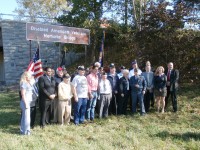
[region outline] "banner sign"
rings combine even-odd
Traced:
[[[90,44],[90,30],[81,28],[68,27],[64,26],[48,25],[44,24],[26,23],[26,38],[27,40],[42,41],[58,42],[65,43],[81,44],[88,45]]]

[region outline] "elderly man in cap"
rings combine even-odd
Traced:
[[[69,124],[71,116],[71,99],[73,95],[73,89],[70,81],[70,77],[69,74],[64,74],[63,76],[63,80],[58,86],[58,101],[59,99],[58,104],[58,124],[59,122],[62,126],[64,123]]]
[[[131,77],[130,80],[131,93],[132,99],[132,112],[135,113],[136,113],[137,102],[137,98],[139,100],[140,108],[140,115],[145,115],[145,111],[144,104],[143,100],[146,89],[146,82],[144,77],[139,75],[138,69],[134,69],[134,76]]]
[[[75,101],[74,108],[74,121],[75,125],[79,125],[80,123],[84,123],[85,119],[85,115],[86,111],[88,96],[88,87],[87,78],[85,76],[85,70],[84,66],[79,66],[78,69],[78,75],[76,75],[72,81],[73,88],[74,92],[74,97]]]
[[[129,80],[132,76],[136,75],[134,73],[135,68],[136,69],[138,70],[138,75],[141,75],[142,71],[138,68],[138,65],[136,60],[135,60],[130,64],[132,64],[132,68],[129,72]],[[129,104],[130,108],[131,110],[132,108],[132,96],[129,103],[130,105]],[[140,100],[137,100],[137,105],[139,101]]]
[[[120,69],[120,73],[118,73],[118,77],[119,79],[123,77],[123,70],[126,69],[125,66],[121,66]]]
[[[112,97],[109,108],[109,113],[112,114],[116,114],[117,116],[117,107],[118,93],[118,89],[119,79],[117,75],[116,70],[114,63],[111,63],[110,66],[110,71],[107,78],[110,82],[111,83],[112,91]]]
[[[58,67],[56,70],[56,75],[54,77],[56,84],[56,97],[52,102],[53,115],[54,117],[53,116],[53,121],[51,122],[57,123],[58,121],[58,86],[63,80],[63,68],[62,67]]]
[[[99,113],[98,111],[99,117],[99,118],[103,118],[106,117],[104,118],[108,117],[108,111],[112,95],[112,88],[110,82],[107,78],[107,73],[103,72],[101,77],[101,81],[100,79],[98,90],[99,88],[99,103],[98,108],[99,106]]]
[[[136,60],[135,59],[132,63],[132,68],[129,73],[129,80],[133,75],[134,77],[134,70],[137,69],[138,71],[138,75],[141,75],[142,71],[138,68],[138,65]]]

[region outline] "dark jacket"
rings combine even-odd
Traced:
[[[153,86],[154,82],[154,74],[151,70],[150,72],[142,72],[142,74],[140,75],[144,76],[145,79],[147,83],[147,87],[149,88],[153,88],[154,84]]]
[[[143,92],[141,91],[146,91],[146,88],[147,86],[145,78],[143,76],[139,76],[137,77],[133,76],[130,78],[130,82],[131,92],[138,93]],[[137,84],[140,86],[138,87],[134,86]]]
[[[63,80],[63,78],[58,76],[57,73],[54,78],[56,83],[56,92],[58,95],[58,86]]]
[[[45,100],[43,99],[48,100],[50,100],[49,96],[53,94],[55,94],[55,88],[56,84],[54,79],[55,78],[51,77],[51,82],[45,74],[44,76],[40,77],[38,82],[39,90],[39,94],[40,100]]]
[[[167,78],[165,74],[164,74],[160,76],[158,75],[154,76],[154,88],[157,89],[157,90],[166,88],[166,86]]]
[[[179,75],[179,71],[174,69],[172,71],[171,69],[170,78],[170,90],[172,91],[176,89],[178,89],[178,85]],[[166,72],[165,73],[167,77],[168,70],[166,68]]]
[[[107,78],[110,82],[111,83],[112,91],[113,92],[118,91],[119,81],[119,79],[116,73],[113,77],[110,73]]]
[[[130,84],[128,83],[130,83],[128,78],[128,82],[125,77],[121,77],[119,81],[119,94],[128,94],[129,91],[130,91]],[[129,85],[129,90],[128,92],[127,88]]]

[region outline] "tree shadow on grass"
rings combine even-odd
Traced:
[[[0,99],[1,97],[0,104],[0,119],[1,117],[0,125],[0,129],[2,129],[1,131],[6,133],[13,134],[19,134],[19,126],[21,114],[21,110],[19,104],[20,106],[20,101],[18,93],[14,92],[11,92],[7,93],[0,93]]]
[[[4,132],[12,134],[19,134],[19,130],[20,116],[20,111],[19,113],[14,111],[15,112],[8,112],[4,111],[6,112],[0,112],[0,116],[1,120],[0,123],[0,127],[2,130],[2,132]]]
[[[191,84],[186,84],[182,86],[181,86],[179,90],[178,89],[178,94],[182,96],[186,96],[188,99],[192,99],[199,95],[200,90],[200,86],[199,85]]]
[[[154,136],[162,138],[163,140],[170,137],[171,138],[184,141],[190,141],[192,139],[196,141],[200,141],[200,133],[196,132],[187,132],[180,134],[182,133],[169,133],[168,131],[165,131],[161,132],[155,135]]]

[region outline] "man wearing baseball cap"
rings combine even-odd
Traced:
[[[138,68],[138,65],[136,60],[135,60],[130,64],[132,64],[132,68],[129,73],[129,80],[133,75],[134,77],[134,69],[137,69],[138,71],[138,75],[141,75],[142,71]]]
[[[139,100],[140,108],[140,115],[145,115],[145,111],[144,104],[143,100],[146,89],[146,81],[144,77],[140,75],[139,74],[138,69],[134,69],[134,76],[131,77],[130,80],[131,93],[132,99],[132,113],[136,113],[137,101],[138,100]]]
[[[120,69],[120,73],[118,73],[118,78],[121,79],[119,78],[123,77],[123,70],[126,69],[125,66],[121,66]]]
[[[80,125],[78,124],[84,123],[85,119],[85,115],[86,111],[88,96],[88,87],[87,78],[85,76],[85,70],[84,66],[78,66],[78,75],[77,75],[73,78],[72,82],[74,93],[75,104],[74,105],[74,121],[75,125]]]
[[[58,105],[58,124],[59,122],[62,126],[65,123],[69,124],[71,116],[71,99],[73,95],[73,92],[72,87],[70,81],[70,75],[68,74],[64,74],[63,76],[63,80],[58,86],[58,100],[59,98]]]

